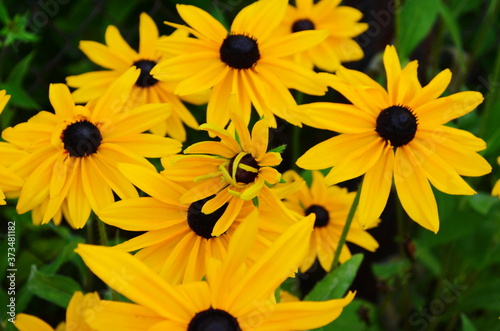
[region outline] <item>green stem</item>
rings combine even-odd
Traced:
[[[96,217],[96,220],[98,225],[98,229],[100,240],[100,242],[102,246],[109,246],[109,242],[107,234],[106,227],[105,223]]]
[[[331,269],[332,270],[338,266],[339,260],[341,252],[345,244],[349,230],[359,203],[359,200],[361,192],[362,185],[361,184],[357,191],[350,209],[348,215],[347,219],[337,246],[334,257]]]

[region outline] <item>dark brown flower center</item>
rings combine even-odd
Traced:
[[[312,205],[307,208],[305,212],[306,216],[312,213],[314,213],[316,216],[315,220],[314,227],[324,227],[328,225],[330,217],[329,218],[329,213],[324,207],[317,205]]]
[[[224,213],[228,205],[227,203],[217,210],[210,214],[205,214],[201,211],[206,202],[214,197],[214,195],[205,198],[194,202],[189,206],[188,210],[187,221],[189,226],[197,235],[207,239],[213,238],[212,233],[214,227],[217,222]]]
[[[68,125],[61,135],[61,139],[65,148],[72,157],[84,157],[96,152],[102,140],[102,136],[98,128],[92,123],[86,120],[82,120]]]
[[[153,68],[157,63],[155,61],[147,60],[141,60],[134,62],[133,65],[140,69],[140,74],[135,84],[136,86],[144,88],[149,87],[154,85],[158,82],[150,73]]]
[[[219,309],[209,308],[209,309],[199,312],[192,318],[188,326],[187,331],[241,331],[241,329],[237,320],[237,319],[227,312]]]
[[[292,31],[293,33],[301,31],[309,30],[313,30],[315,29],[315,25],[314,24],[311,20],[307,19],[302,19],[294,22],[292,26]]]
[[[257,42],[255,39],[244,35],[234,34],[236,35],[229,35],[223,42],[220,48],[220,59],[229,66],[235,69],[248,69],[254,67],[257,62],[260,58],[260,54]]]
[[[241,183],[248,184],[254,181],[258,174],[259,166],[257,162],[251,154],[245,154],[240,160],[237,165],[236,171],[233,171],[234,165],[235,160],[237,159],[239,155],[232,158],[228,166],[228,171],[232,178],[234,178],[237,183]]]
[[[376,132],[384,139],[390,142],[393,147],[399,147],[407,144],[412,141],[415,136],[418,124],[417,118],[410,108],[398,105],[399,106],[392,106],[381,111],[376,121]]]

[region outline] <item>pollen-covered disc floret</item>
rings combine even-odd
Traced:
[[[416,115],[407,107],[398,105],[389,107],[381,111],[376,121],[376,130],[383,139],[390,142],[393,147],[399,147],[408,144],[415,136],[417,129],[418,123]]]
[[[206,202],[213,198],[215,196],[211,196],[194,202],[189,206],[187,216],[187,221],[189,226],[197,235],[207,239],[213,238],[212,233],[214,227],[217,222],[224,213],[228,205],[227,203],[220,208],[213,212],[209,214],[205,214],[201,211]]]
[[[141,71],[140,75],[135,84],[136,86],[141,87],[148,87],[153,86],[158,82],[150,73],[153,67],[157,64],[155,61],[147,60],[140,60],[135,62],[132,64],[141,70]]]
[[[241,331],[241,329],[236,318],[227,312],[219,309],[210,308],[196,314],[192,319],[188,326],[188,331],[205,331],[209,330],[228,331]]]
[[[63,142],[65,148],[72,157],[84,157],[96,152],[102,140],[102,136],[96,125],[86,120],[82,120],[71,124],[66,127],[62,134],[61,139]]]
[[[220,48],[220,57],[222,61],[234,69],[249,69],[255,66],[257,62],[260,58],[260,54],[257,41],[251,37],[239,34],[235,34],[233,35],[229,35],[223,42]]]
[[[231,159],[228,166],[228,171],[236,183],[243,183],[248,184],[254,181],[258,174],[258,171],[260,167],[254,157],[250,154],[240,153]]]
[[[315,26],[313,22],[309,19],[300,19],[296,21],[293,24],[291,28],[292,32],[296,32],[310,30],[314,30],[315,28]]]
[[[316,216],[315,220],[314,227],[324,227],[328,225],[329,221],[330,218],[329,213],[324,207],[317,205],[311,205],[305,210],[305,214],[306,216],[312,213],[314,213]]]

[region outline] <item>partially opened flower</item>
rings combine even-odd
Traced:
[[[226,231],[240,212],[245,201],[257,199],[262,195],[269,195],[273,194],[267,186],[280,182],[280,173],[272,167],[279,165],[282,159],[279,152],[267,151],[269,132],[270,119],[266,118],[257,121],[252,130],[252,136],[240,117],[234,114],[233,118],[234,130],[226,130],[211,124],[202,124],[199,129],[205,130],[221,139],[221,141],[205,141],[193,144],[185,149],[184,153],[190,155],[163,158],[162,163],[165,169],[166,176],[175,181],[197,182],[197,184],[188,190],[181,198],[181,203],[190,203],[214,196],[207,201],[201,211],[206,214],[210,214],[227,203],[227,207],[222,217],[213,229],[212,235],[217,236]]]
[[[398,195],[403,207],[411,218],[422,226],[434,232],[439,231],[439,220],[437,206],[430,183],[437,189],[446,193],[470,195],[476,193],[460,176],[481,176],[491,171],[491,166],[477,152],[486,148],[486,142],[467,132],[443,124],[470,112],[484,100],[480,92],[466,91],[439,98],[451,81],[451,71],[443,70],[427,85],[422,88],[417,77],[417,61],[412,61],[402,70],[395,48],[387,45],[384,55],[384,63],[387,76],[387,90],[363,73],[342,68],[337,71],[337,75],[322,74],[330,85],[344,95],[352,104],[319,103],[301,106],[301,112],[305,124],[342,133],[315,146],[298,159],[297,166],[308,169],[322,169],[334,166],[326,177],[326,184],[331,185],[365,174],[359,205],[359,221],[367,227],[379,217],[387,201],[393,177]]]
[[[43,206],[43,216],[42,223],[46,223],[62,210],[67,212],[67,220],[73,228],[83,228],[92,210],[96,211],[114,202],[113,191],[122,199],[138,196],[137,189],[118,171],[117,164],[121,162],[141,165],[155,169],[146,159],[177,153],[181,148],[181,143],[173,139],[142,133],[167,118],[170,113],[168,105],[162,104],[149,104],[124,110],[126,100],[122,97],[128,95],[140,72],[137,68],[132,68],[106,90],[101,98],[84,106],[76,106],[66,85],[60,84],[52,84],[49,89],[49,99],[56,113],[41,111],[27,122],[5,129],[1,137],[29,154],[11,167],[21,178],[26,180],[20,192],[17,209],[20,214]]]
[[[71,331],[75,330],[82,331],[94,331],[95,329],[91,328],[85,320],[85,311],[96,307],[99,303],[99,297],[96,292],[85,294],[79,291],[78,291],[73,294],[66,310],[66,318],[65,322],[61,322],[55,329],[48,324],[46,322],[35,316],[23,313],[17,314],[14,325],[18,330],[23,331]]]
[[[355,192],[349,193],[346,188],[342,188],[337,186],[327,186],[324,182],[324,178],[320,171],[312,171],[312,182],[310,187],[304,186],[299,191],[288,196],[284,201],[285,206],[301,215],[315,214],[315,218],[314,229],[310,237],[310,243],[308,252],[300,267],[302,272],[307,271],[313,264],[317,257],[322,268],[327,271],[330,271],[334,257],[349,211],[354,199]],[[366,231],[361,227],[356,214],[347,235],[346,241],[356,244],[370,251],[374,251],[378,246],[377,241]],[[295,171],[288,171],[283,174],[283,178],[288,182],[300,180],[300,176]],[[352,256],[346,244],[341,251],[339,261],[342,263],[346,261]]]
[[[249,267],[243,262],[251,249],[257,233],[255,221],[242,223],[230,243],[227,256],[221,261],[214,258],[210,260],[205,281],[188,283],[173,287],[132,256],[120,250],[113,248],[80,244],[76,250],[90,269],[108,285],[124,295],[134,303],[103,301],[100,306],[89,313],[88,323],[97,330],[108,330],[121,331],[133,329],[154,331],[165,330],[179,331],[196,330],[239,330],[243,331],[256,330],[301,330],[317,328],[327,324],[339,316],[343,308],[352,301],[354,296],[351,292],[345,298],[318,302],[299,302],[277,303],[274,297],[274,291],[288,275],[296,269],[307,249],[307,241],[312,225],[312,217],[308,221],[300,222],[290,227],[262,256],[256,263]]]
[[[174,92],[179,95],[186,95],[212,88],[207,111],[207,123],[223,127],[227,124],[230,118],[229,96],[234,94],[242,108],[242,116],[246,124],[249,122],[252,103],[260,115],[271,119],[271,125],[276,126],[274,114],[295,125],[301,125],[294,114],[296,103],[288,88],[292,88],[308,94],[323,95],[326,91],[326,87],[313,71],[303,67],[286,58],[291,55],[308,49],[325,39],[328,31],[304,31],[278,39],[271,38],[273,32],[279,25],[285,14],[287,4],[287,0],[259,0],[241,10],[235,18],[229,31],[218,21],[206,12],[194,6],[177,4],[177,9],[181,17],[191,27],[165,22],[175,28],[184,29],[197,38],[164,39],[158,43],[158,50],[174,56],[154,67],[151,72],[156,79],[179,82]]]
[[[364,55],[361,47],[352,39],[368,29],[368,24],[359,22],[362,16],[361,12],[355,8],[344,6],[339,6],[340,0],[321,0],[315,3],[315,0],[296,0],[296,6],[289,5],[288,9],[282,22],[278,28],[275,34],[277,38],[301,31],[310,30],[327,30],[330,34],[323,42],[311,48],[299,53],[293,55],[295,62],[309,68],[316,67],[322,70],[333,72],[344,62],[356,61],[362,59]]]
[[[97,213],[99,218],[106,223],[130,231],[147,231],[115,247],[130,252],[140,250],[134,255],[171,284],[183,283],[201,280],[206,273],[208,261],[214,257],[222,260],[227,254],[227,248],[235,230],[256,208],[251,201],[244,201],[232,224],[221,234],[216,236],[212,235],[213,229],[219,222],[224,221],[223,216],[228,206],[228,202],[209,214],[202,213],[203,207],[211,197],[207,197],[189,204],[181,204],[180,199],[187,189],[177,183],[171,181],[165,176],[166,170],[159,175],[156,171],[139,166],[122,164],[120,169],[131,182],[150,196],[119,201]],[[276,201],[262,201],[259,214],[259,229],[257,243],[248,262],[256,260],[258,256],[274,239],[291,225],[297,222],[301,217],[281,211],[285,208],[276,208]]]
[[[125,71],[134,66],[142,71],[132,88],[129,98],[131,108],[148,103],[168,103],[172,111],[172,115],[150,128],[153,133],[163,136],[167,134],[180,141],[187,139],[183,123],[195,130],[198,126],[197,121],[179,98],[173,94],[176,84],[171,82],[160,81],[152,77],[150,73],[151,69],[167,58],[154,48],[159,37],[159,33],[156,25],[149,15],[143,12],[140,16],[139,36],[140,34],[139,51],[132,49],[123,38],[117,28],[112,25],[108,26],[105,36],[106,45],[91,41],[80,41],[80,48],[93,62],[109,70],[96,71],[67,77],[67,85],[78,88],[72,94],[76,103],[83,103],[100,96],[106,88],[120,77]],[[182,100],[197,104],[207,103],[208,97],[207,90],[194,95],[188,95],[181,97]],[[177,38],[175,34],[165,38]]]

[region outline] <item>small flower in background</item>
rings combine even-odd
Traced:
[[[205,203],[201,211],[206,214],[210,214],[227,203],[227,207],[223,215],[213,229],[212,235],[217,237],[229,228],[245,202],[274,194],[267,185],[279,183],[281,175],[274,167],[280,164],[282,159],[279,152],[267,151],[268,143],[270,119],[264,118],[255,123],[251,136],[247,127],[238,115],[233,114],[232,120],[234,131],[226,130],[211,124],[202,124],[200,129],[219,137],[222,141],[205,141],[193,144],[185,149],[184,153],[190,155],[165,157],[162,161],[166,176],[172,180],[183,182],[197,182],[181,198],[181,203],[191,203],[215,195]]]
[[[332,72],[339,68],[340,64],[344,62],[356,61],[362,59],[364,55],[363,49],[352,39],[368,29],[368,24],[358,22],[362,17],[362,13],[358,10],[354,8],[345,6],[339,6],[340,0],[322,0],[316,3],[312,0],[296,0],[296,7],[289,4],[285,17],[275,33],[276,38],[281,38],[292,33],[308,30],[327,30],[330,34],[323,42],[311,48],[299,53],[293,55],[294,61],[308,68],[316,67],[319,69]]]
[[[156,42],[160,39],[157,27],[153,20],[145,13],[141,13],[139,31],[140,36],[139,51],[137,52],[129,46],[115,26],[108,26],[105,37],[106,45],[91,41],[80,41],[80,48],[93,62],[109,70],[91,72],[67,77],[68,86],[77,88],[72,94],[76,103],[84,103],[100,96],[105,89],[133,65],[142,71],[130,93],[130,108],[149,103],[168,103],[172,108],[172,114],[165,120],[152,127],[151,132],[163,136],[168,135],[180,141],[186,141],[186,132],[182,123],[194,129],[198,127],[197,121],[179,98],[173,94],[176,84],[170,82],[160,81],[152,77],[150,73],[151,69],[167,58],[155,49]],[[208,99],[208,91],[201,91],[195,95],[182,96],[181,100],[196,104],[205,104]],[[175,38],[184,32],[176,33],[163,39]]]
[[[96,307],[100,302],[99,296],[96,292],[85,294],[79,291],[78,291],[73,294],[66,310],[66,318],[65,322],[62,322],[54,329],[44,321],[35,316],[22,313],[16,315],[14,326],[20,331],[70,331],[74,330],[83,331],[94,331],[95,329],[91,328],[85,320],[85,311]]]
[[[190,27],[166,22],[173,27],[185,30],[197,38],[173,38],[161,40],[158,44],[159,50],[173,56],[154,67],[151,72],[155,78],[179,83],[174,92],[179,95],[186,95],[212,88],[207,110],[207,123],[224,128],[230,119],[230,95],[234,95],[241,107],[241,115],[245,123],[249,123],[252,103],[260,115],[271,119],[271,126],[276,127],[274,114],[295,125],[301,125],[294,114],[296,102],[287,88],[292,88],[308,94],[317,95],[325,95],[326,86],[315,73],[285,58],[312,47],[326,38],[328,33],[324,31],[304,31],[276,39],[271,38],[284,16],[287,4],[287,0],[263,0],[255,2],[241,10],[235,18],[229,31],[208,13],[197,7],[177,4],[177,9],[181,17]]]
[[[297,268],[307,249],[307,240],[312,227],[312,218],[289,227],[270,247],[257,262],[249,267],[245,265],[244,261],[252,246],[257,234],[257,217],[250,217],[237,229],[229,246],[227,256],[221,261],[214,258],[209,261],[206,277],[206,281],[189,283],[176,286],[170,285],[132,256],[115,248],[79,244],[76,250],[90,269],[107,284],[127,297],[134,303],[103,301],[99,307],[93,310],[93,318],[88,320],[91,326],[100,330],[130,330],[130,325],[137,325],[137,330],[199,330],[203,329],[218,330],[301,330],[317,328],[327,324],[338,317],[345,306],[352,301],[354,294],[349,292],[345,298],[318,302],[299,302],[277,303],[274,297],[274,291],[288,275]]]
[[[306,169],[323,169],[334,166],[325,179],[329,186],[364,174],[358,212],[359,221],[367,227],[379,217],[386,204],[391,187],[393,176],[397,193],[404,209],[412,219],[424,227],[434,232],[439,231],[439,219],[437,205],[429,182],[443,193],[471,195],[476,193],[460,176],[481,176],[491,171],[491,166],[477,152],[486,149],[486,143],[469,132],[443,125],[473,110],[484,100],[480,92],[466,91],[439,98],[451,81],[451,72],[445,69],[423,88],[417,78],[418,61],[412,61],[402,70],[395,47],[387,46],[384,55],[384,63],[387,76],[387,91],[376,82],[361,72],[340,68],[336,76],[329,74],[321,74],[331,87],[343,94],[352,104],[317,103],[299,107],[302,118],[305,124],[342,133],[313,147],[297,160],[297,165]]]
[[[10,168],[26,181],[20,192],[16,211],[21,214],[33,209],[41,208],[31,217],[42,217],[41,223],[47,223],[53,217],[62,211],[67,220],[73,228],[82,228],[87,221],[92,210],[96,211],[114,202],[113,191],[122,199],[137,197],[138,193],[134,186],[118,171],[117,164],[123,162],[154,168],[145,158],[161,157],[179,152],[182,144],[174,139],[141,133],[169,117],[170,111],[166,104],[148,104],[132,109],[124,110],[126,98],[140,73],[138,69],[130,68],[123,76],[112,84],[97,101],[91,102],[86,106],[75,106],[67,85],[61,84],[52,84],[49,89],[49,99],[56,113],[41,111],[27,122],[5,129],[1,135],[5,140],[29,154]],[[40,223],[39,219],[34,218],[34,223]]]
[[[306,216],[310,214],[315,214],[314,230],[311,234],[309,248],[308,252],[299,269],[303,272],[307,271],[313,264],[317,257],[323,269],[329,272],[332,266],[335,253],[352,204],[355,196],[355,192],[349,193],[346,188],[342,188],[337,186],[326,186],[324,182],[324,178],[320,171],[312,171],[312,182],[310,187],[303,186],[301,190],[287,196],[283,203],[290,209],[296,212],[300,215]],[[346,241],[353,243],[370,251],[375,251],[378,247],[377,241],[366,231],[361,227],[356,214],[347,235]],[[294,171],[290,170],[283,174],[283,179],[287,182],[293,182],[302,178]],[[352,256],[346,244],[343,246],[339,260],[342,263],[346,261]]]
[[[10,95],[8,95],[6,94],[6,90],[0,90],[0,114],[2,113],[7,103],[10,99]]]
[[[499,179],[494,186],[492,191],[492,195],[500,198],[500,179]],[[500,157],[497,158],[497,162],[500,166]]]

